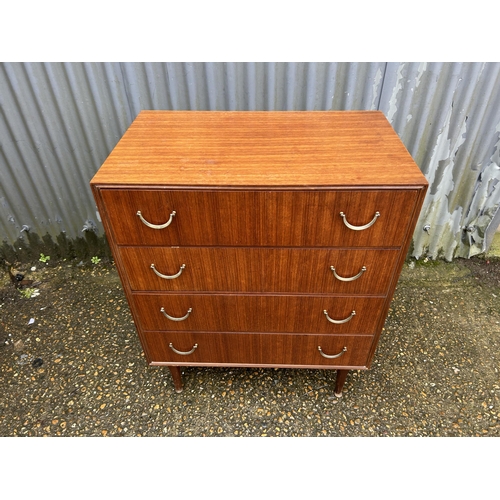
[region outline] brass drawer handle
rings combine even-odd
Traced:
[[[352,277],[343,277],[338,275],[333,265],[331,268],[336,279],[346,282],[353,281],[361,277],[363,273],[367,270],[365,266],[363,266],[358,274]]]
[[[174,348],[172,343],[170,343],[169,346],[172,350],[174,352],[177,354],[182,355],[189,355],[191,354],[197,349],[198,345],[199,344],[194,344],[193,348],[190,351],[186,352],[180,351]]]
[[[166,279],[174,279],[180,276],[185,267],[186,267],[185,264],[182,264],[178,273],[168,276],[170,275],[165,275],[157,271],[154,264],[152,263],[150,267],[154,272],[155,274],[161,278]]]
[[[189,308],[186,315],[180,318],[176,318],[171,316],[166,313],[163,307],[160,310],[165,317],[172,321],[182,321],[188,318],[188,317],[192,311],[192,308]]]
[[[364,230],[372,226],[376,221],[379,216],[380,218],[380,213],[377,211],[372,221],[365,225],[359,226],[355,226],[351,224],[346,220],[346,215],[342,212],[340,212],[340,215],[343,219],[344,224],[349,228],[357,231]]]
[[[149,222],[144,219],[140,210],[136,212],[136,214],[145,225],[151,228],[156,229],[162,229],[168,227],[171,223],[173,219],[173,218],[176,214],[175,210],[170,215],[170,216],[169,220],[165,223],[160,225],[156,225]]]
[[[318,345],[318,350],[322,356],[329,359],[333,359],[338,358],[344,354],[347,350],[347,347],[344,347],[340,353],[333,355],[328,355],[323,352],[320,345],[319,347]]]
[[[356,314],[357,313],[353,310],[350,315],[346,318],[341,320],[335,320],[329,317],[327,310],[324,310],[324,313],[328,321],[335,324],[341,324],[346,323],[352,319]]]

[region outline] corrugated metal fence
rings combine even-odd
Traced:
[[[32,234],[57,239],[62,233],[67,240],[80,239],[86,231],[103,234],[88,182],[141,109],[206,110],[382,110],[431,184],[414,237],[412,254],[416,257],[468,257],[486,250],[500,222],[500,63],[0,63],[0,238],[9,246]]]

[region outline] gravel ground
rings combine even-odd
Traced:
[[[184,368],[184,393],[175,393],[168,368],[147,367],[116,271],[112,263],[40,262],[12,266],[13,274],[24,274],[24,279],[34,281],[27,290],[38,290],[37,296],[25,297],[4,272],[0,286],[0,436],[500,436],[500,304],[500,259],[472,259],[452,262],[410,262],[405,265],[371,370],[349,372],[342,398],[334,397],[335,372],[327,370]]]

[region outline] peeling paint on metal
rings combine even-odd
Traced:
[[[416,77],[415,86],[415,88],[418,88],[419,85],[422,77],[427,68],[427,63],[425,62],[422,63],[421,62],[418,68],[418,73]]]
[[[493,220],[500,206],[500,195],[498,185],[500,182],[500,122],[495,130],[498,136],[494,148],[494,152],[490,158],[488,164],[480,170],[470,209],[471,217],[468,221],[469,227],[473,227],[477,230],[470,235],[468,257],[482,253],[487,250],[487,239],[486,235]]]
[[[389,110],[387,114],[387,118],[390,123],[392,123],[395,115],[397,111],[397,103],[398,93],[402,90],[403,86],[402,82],[403,78],[403,74],[404,64],[401,64],[398,69],[396,86],[394,86],[391,97],[389,101]]]
[[[379,86],[383,76],[380,68],[378,68],[375,77],[372,88],[372,100],[370,109],[375,110],[377,109],[379,98]]]
[[[413,256],[417,257],[426,254],[436,258],[439,251],[440,239],[429,237],[440,230],[449,236],[447,243],[444,257],[451,261],[457,245],[457,238],[461,230],[462,206],[454,207],[450,202],[450,196],[455,187],[454,170],[454,161],[459,149],[465,141],[466,129],[466,124],[464,120],[457,142],[452,145],[449,135],[452,112],[450,108],[444,124],[439,134],[431,157],[428,180],[430,187],[423,206],[421,218],[434,229],[430,234],[417,233],[414,242]]]

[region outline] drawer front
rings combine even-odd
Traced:
[[[180,365],[214,364],[235,365],[307,366],[312,367],[338,366],[363,367],[367,365],[368,357],[373,340],[372,336],[349,336],[270,334],[166,332],[143,332],[143,341],[150,363],[170,363]]]
[[[213,294],[172,295],[134,294],[133,299],[144,330],[192,331],[257,332],[274,332],[374,334],[384,304],[385,298],[308,296],[292,295],[239,295]],[[342,323],[332,323],[328,318],[334,320]],[[326,309],[328,316],[324,313]]]
[[[170,246],[174,245],[201,246],[344,247],[391,247],[402,245],[417,198],[418,190],[316,191],[268,191],[124,190],[102,189],[101,192],[117,245]],[[147,224],[161,226],[170,222],[167,227],[161,228],[150,228]],[[346,223],[358,228],[353,230]],[[360,231],[361,226],[370,226]]]
[[[149,291],[214,291],[271,293],[276,292],[293,292],[307,294],[320,293],[386,295],[399,252],[395,250],[355,250],[276,248],[186,247],[173,248],[151,247],[121,247],[120,251],[132,290]]]

